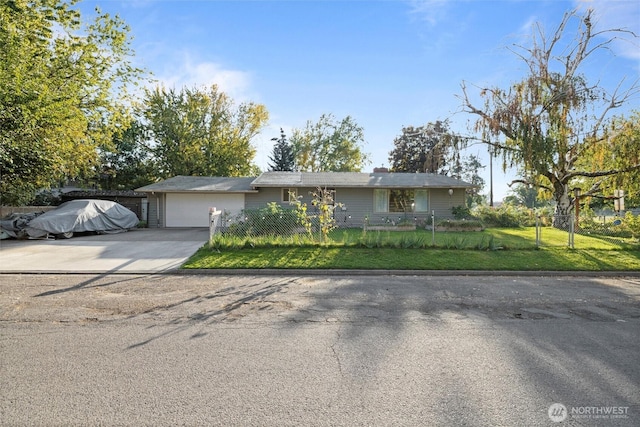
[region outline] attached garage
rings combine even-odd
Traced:
[[[245,208],[245,194],[258,192],[250,186],[255,178],[251,177],[244,178],[210,177],[178,176],[137,189],[137,191],[146,193],[149,200],[148,226],[152,228],[159,227],[208,227],[209,217],[209,210],[214,207],[232,215],[237,214]]]
[[[244,194],[195,193],[166,193],[166,227],[208,227],[209,209],[212,207],[234,215],[240,212],[244,207],[244,202],[245,198]]]

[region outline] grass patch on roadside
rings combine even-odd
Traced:
[[[575,249],[568,249],[568,233],[548,227],[542,230],[542,248],[535,248],[535,228],[498,228],[475,232],[458,232],[436,233],[435,238],[430,230],[418,230],[414,232],[370,231],[366,233],[357,229],[333,231],[328,240],[320,243],[305,235],[239,237],[219,236],[196,252],[181,268],[188,269],[362,269],[371,270],[493,270],[516,271],[640,271],[640,250],[637,244],[615,242],[591,236],[575,235]]]
[[[472,270],[537,271],[591,271],[640,270],[640,251],[594,250],[573,250],[565,248],[557,248],[534,250],[485,251],[475,250],[421,249],[367,248],[340,247],[257,248],[217,251],[203,247],[182,267],[186,269],[359,269],[378,270]]]

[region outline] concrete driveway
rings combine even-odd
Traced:
[[[208,229],[200,228],[185,228],[181,229],[137,229],[124,233],[74,237],[70,239],[52,240],[0,240],[0,273],[114,273],[118,272],[135,273],[154,273],[170,271],[178,268],[199,248],[208,240]]]

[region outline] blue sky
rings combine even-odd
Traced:
[[[136,64],[152,72],[157,80],[168,87],[199,87],[215,83],[238,102],[251,101],[264,104],[270,112],[270,124],[254,142],[257,149],[256,164],[266,170],[272,147],[271,138],[279,136],[279,129],[302,128],[308,120],[317,121],[322,113],[331,113],[339,120],[350,114],[364,130],[367,143],[364,148],[371,160],[365,171],[388,164],[388,155],[403,126],[418,126],[438,120],[450,119],[454,131],[469,135],[470,115],[460,112],[461,83],[506,87],[526,75],[523,63],[505,48],[516,43],[526,43],[534,23],[539,22],[549,32],[554,30],[565,12],[577,7],[593,7],[599,28],[626,28],[640,34],[640,2],[621,0],[464,1],[460,0],[316,1],[295,0],[281,1],[84,0],[79,7],[85,13],[97,6],[107,12],[120,15],[131,27]],[[592,58],[585,69],[589,78],[611,88],[625,76],[628,83],[640,76],[640,38],[614,44],[611,53]],[[500,201],[507,193],[514,171],[503,173],[498,160],[494,164],[494,200]],[[468,152],[480,155],[487,166],[483,174],[487,183],[484,194],[488,194],[489,172],[486,148],[474,145]],[[635,98],[629,107],[640,108],[639,98]],[[470,86],[470,94],[478,92]]]

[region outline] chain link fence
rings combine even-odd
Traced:
[[[329,212],[323,212],[322,208],[312,206],[301,210],[283,208],[269,204],[266,208],[256,209],[248,209],[236,214],[231,214],[226,211],[210,211],[211,235],[220,234],[239,237],[252,236],[286,236],[303,233],[312,234],[328,229],[360,229],[365,231],[408,230],[424,229],[431,230],[433,222],[437,221],[433,213],[425,214],[419,216],[411,215],[391,215],[371,220],[369,214],[363,218],[354,218],[346,212],[329,207]]]
[[[290,239],[294,242],[304,243],[323,242],[348,230],[360,230],[364,233],[383,231],[423,231],[419,238],[434,246],[443,242],[438,236],[461,240],[466,237],[464,231],[478,231],[483,229],[482,223],[478,221],[452,220],[444,218],[436,218],[435,213],[420,218],[412,216],[396,216],[371,221],[367,218],[354,218],[332,205],[308,206],[300,206],[296,209],[283,207],[275,203],[271,203],[262,208],[244,210],[233,215],[225,211],[210,212],[211,225],[210,230],[210,237],[218,236],[239,238]],[[602,249],[616,245],[639,244],[623,218],[613,217],[605,220],[581,218],[577,221],[574,214],[567,215],[537,216],[535,223],[535,241],[529,240],[531,247],[565,247],[583,249]],[[515,244],[525,247],[527,242]]]
[[[549,247],[554,247],[567,246],[573,248],[575,247],[575,219],[573,215],[553,215],[550,219],[549,223],[539,215],[536,219],[536,246],[540,247],[544,246]]]
[[[323,231],[327,232],[333,229],[342,227],[353,228],[353,223],[339,221],[331,215],[321,215],[320,210],[316,208],[300,210],[283,208],[276,204],[268,204],[265,208],[244,210],[239,213],[233,214],[226,211],[222,212],[218,211],[214,213],[210,212],[210,238],[216,235],[231,237],[267,237],[278,238],[296,236],[303,236],[312,238]]]
[[[590,218],[577,218],[573,215],[552,215],[550,224],[539,216],[536,221],[536,247],[554,247],[567,246],[571,248],[592,249],[601,247],[607,243],[621,245],[632,243],[632,232],[626,227],[622,218],[616,217],[605,219],[601,221]]]
[[[614,216],[608,217],[604,216],[600,218],[596,217],[584,218],[579,218],[574,225],[575,232],[577,235],[585,237],[615,244],[619,244],[634,243],[634,234],[627,218],[619,216]]]

